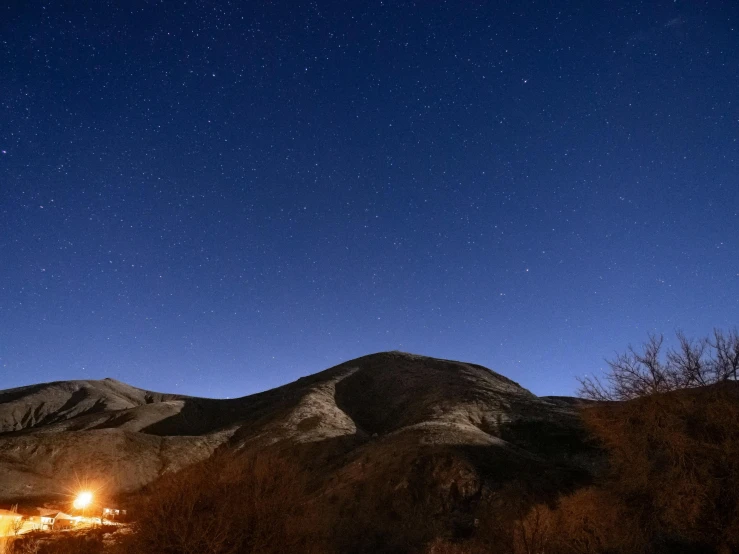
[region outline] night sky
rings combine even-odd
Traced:
[[[739,2],[732,1],[392,2],[51,2],[12,0],[0,7],[0,389],[51,380],[113,377],[146,389],[231,398],[271,388],[359,355],[394,349],[484,364],[540,394],[573,394],[576,376],[602,370],[605,358],[654,332],[699,334],[739,324]]]

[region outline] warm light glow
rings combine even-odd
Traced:
[[[83,509],[90,505],[92,501],[93,497],[92,493],[84,491],[80,493],[74,501],[73,505],[75,509]]]

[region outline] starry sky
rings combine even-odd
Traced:
[[[265,390],[360,355],[394,349],[484,364],[540,394],[573,394],[577,376],[600,371],[607,356],[644,340],[648,332],[702,334],[739,324],[739,3],[732,0],[503,2],[463,1],[197,1],[57,2],[11,0],[0,7],[0,389],[51,380],[113,377],[147,389],[228,398]]]

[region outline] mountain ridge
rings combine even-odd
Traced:
[[[88,481],[101,481],[111,494],[132,492],[163,474],[202,460],[220,448],[257,449],[279,444],[288,449],[310,450],[314,459],[332,458],[337,465],[329,470],[343,475],[358,457],[367,456],[379,469],[394,452],[403,452],[409,463],[426,448],[434,448],[455,457],[474,449],[555,469],[572,456],[555,445],[541,446],[558,437],[580,450],[581,434],[574,401],[536,396],[517,383],[481,365],[393,351],[361,356],[271,390],[232,399],[215,399],[155,392],[133,387],[115,379],[60,381],[0,391],[0,499],[53,496],[68,488],[65,475],[81,475]],[[576,471],[582,464],[566,462]],[[394,471],[405,472],[400,465]]]

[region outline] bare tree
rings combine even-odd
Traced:
[[[663,354],[663,336],[651,335],[639,350],[630,346],[625,353],[617,354],[614,359],[606,361],[610,369],[602,379],[596,376],[579,379],[580,385],[579,395],[594,400],[625,400],[678,389],[705,386],[728,380],[736,380],[739,369],[739,334],[735,328],[727,333],[715,328],[712,337],[694,340],[678,330],[677,335],[677,346],[668,350]]]
[[[24,520],[25,518],[19,515],[18,517],[13,519],[12,521],[11,528],[13,532],[14,536],[18,536],[24,525]]]
[[[736,328],[725,334],[717,329],[714,330],[713,337],[708,343],[713,352],[712,362],[715,368],[717,379],[722,380],[737,380],[737,374],[739,370],[739,333]]]
[[[694,340],[687,337],[682,331],[678,331],[676,335],[678,340],[678,347],[667,352],[666,357],[667,363],[666,367],[672,376],[673,388],[686,388],[692,386],[705,386],[714,381],[710,366],[710,361],[706,359],[707,339]]]
[[[663,343],[663,337],[650,334],[647,342],[638,351],[630,345],[626,353],[619,354],[612,360],[606,360],[610,368],[610,372],[605,375],[604,381],[595,376],[580,379],[580,396],[596,400],[621,400],[666,391],[674,388],[672,376],[665,364],[661,360],[661,351]]]

